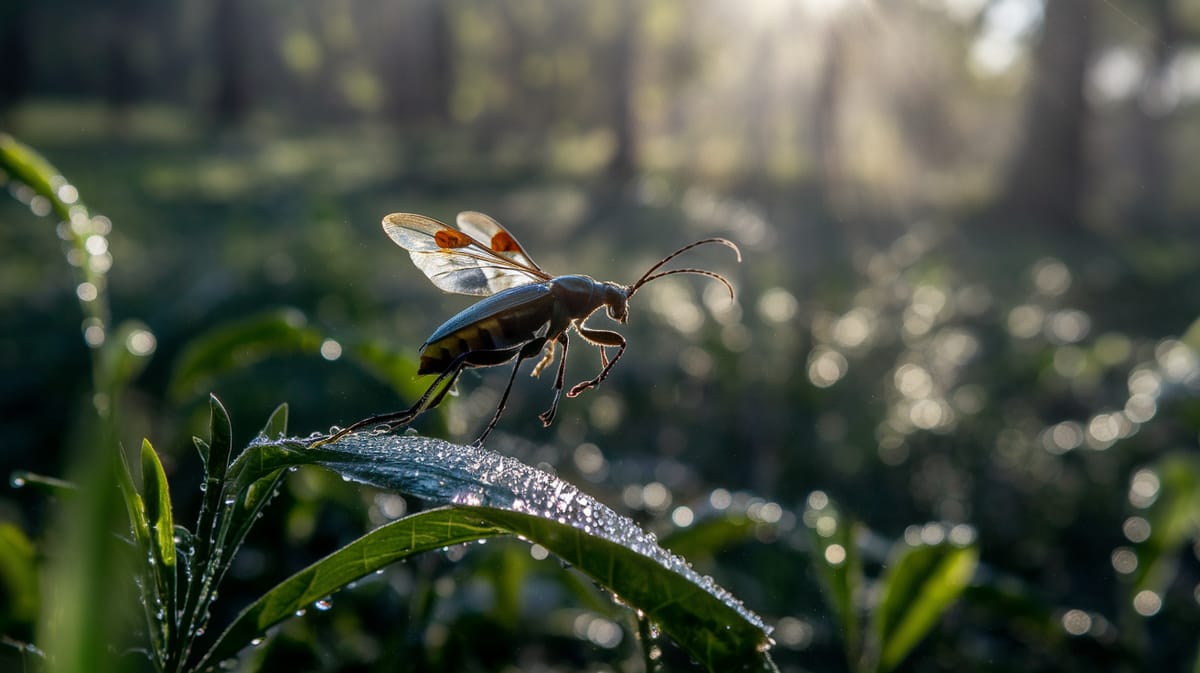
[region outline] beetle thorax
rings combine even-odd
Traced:
[[[588,276],[577,275],[555,277],[551,282],[551,288],[562,307],[575,319],[582,319],[603,306],[607,308],[608,316],[620,322],[625,322],[627,315],[627,305],[626,288],[615,283],[598,281]]]

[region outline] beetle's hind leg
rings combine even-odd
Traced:
[[[307,448],[313,448],[334,442],[351,433],[365,429],[384,426],[387,433],[409,424],[425,411],[438,405],[453,387],[457,379],[467,364],[466,354],[462,354],[453,360],[448,368],[440,374],[426,390],[418,401],[406,410],[373,416],[356,422],[327,437],[322,437],[309,444]]]
[[[549,409],[539,415],[539,419],[543,422],[544,427],[549,427],[555,417],[556,411],[564,386],[566,359],[569,341],[567,333],[564,331],[558,338],[550,342],[550,347],[553,348],[556,342],[562,344],[562,354],[557,371],[554,386],[554,397],[551,405]]]

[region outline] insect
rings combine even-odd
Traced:
[[[615,332],[587,327],[586,320],[602,307],[616,323],[627,323],[629,299],[648,282],[673,274],[695,274],[710,277],[723,284],[733,299],[733,288],[721,274],[691,267],[659,271],[668,262],[688,250],[706,244],[721,244],[734,250],[741,262],[739,247],[725,238],[706,238],[684,246],[656,263],[632,285],[603,282],[584,275],[551,276],[540,268],[506,228],[485,214],[468,211],[458,214],[455,227],[418,214],[392,213],[383,218],[382,227],[391,240],[408,251],[415,265],[442,291],[486,297],[446,321],[421,345],[418,375],[438,375],[418,401],[406,410],[374,416],[361,420],[316,443],[324,445],[362,428],[379,427],[389,431],[408,424],[425,411],[438,405],[465,369],[496,366],[516,360],[494,416],[475,443],[479,446],[500,420],[521,362],[542,354],[531,372],[535,377],[554,362],[557,345],[561,347],[551,406],[538,416],[546,427],[553,421],[564,386],[566,358],[572,329],[586,342],[600,348],[601,369],[595,377],[570,387],[566,397],[574,397],[604,381],[627,347],[626,338]],[[605,348],[618,349],[610,359]]]

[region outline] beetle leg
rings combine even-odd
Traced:
[[[337,441],[348,434],[367,428],[379,426],[387,426],[387,432],[410,423],[423,412],[438,405],[452,387],[467,364],[468,352],[460,355],[451,362],[450,366],[436,378],[423,394],[419,400],[406,410],[373,416],[356,422],[329,436],[321,438],[308,445],[308,449]]]
[[[599,347],[601,352],[603,367],[599,374],[593,379],[576,384],[566,395],[572,398],[577,396],[587,389],[596,386],[606,378],[612,368],[621,357],[627,344],[623,336],[615,332],[603,330],[592,330],[579,323],[576,328],[580,335],[588,342]],[[611,360],[607,360],[604,348],[608,346],[616,347],[618,350]]]
[[[555,342],[561,342],[563,349],[556,376],[554,387],[555,394],[551,406],[546,411],[539,415],[539,419],[543,422],[544,427],[550,426],[554,418],[561,394],[564,387],[564,383],[566,359],[569,341],[567,333],[564,330],[556,340],[550,343],[552,349]]]
[[[522,362],[536,354],[541,350],[541,344],[535,340],[524,347],[517,353],[510,377],[502,395],[493,417],[482,433],[472,444],[477,447],[481,446],[486,438],[497,424],[506,406],[507,400],[514,384],[517,372]]]
[[[545,354],[534,367],[531,373],[531,377],[539,377],[544,368],[552,364],[555,357],[555,352],[557,340],[552,340],[547,343]]]

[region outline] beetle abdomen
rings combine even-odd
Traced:
[[[458,357],[471,353],[466,362],[468,366],[488,366],[501,363],[511,358],[522,345],[542,336],[550,313],[547,304],[553,304],[553,298],[543,284],[514,288],[494,295],[462,311],[438,328],[422,348],[418,375],[444,373]]]

